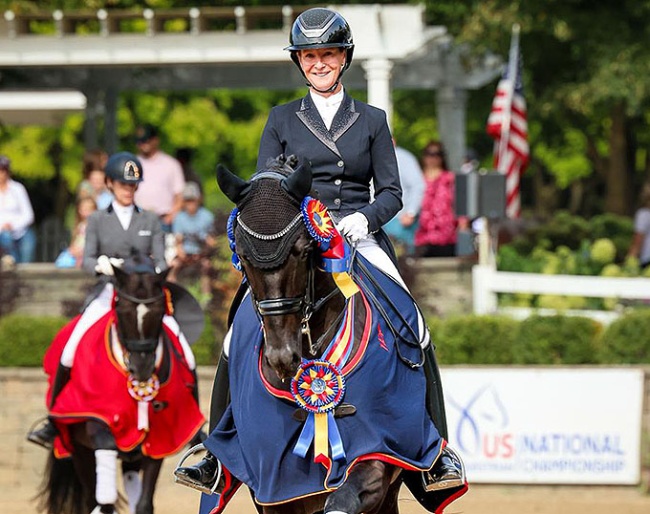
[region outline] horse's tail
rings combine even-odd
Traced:
[[[72,458],[58,459],[50,452],[46,465],[43,479],[38,491],[38,511],[48,514],[84,514],[87,504],[85,496],[85,490],[75,471]]]

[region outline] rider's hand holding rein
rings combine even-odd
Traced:
[[[103,275],[110,276],[114,276],[114,267],[121,268],[124,262],[124,259],[116,258],[111,258],[105,255],[100,255],[97,259],[97,263],[95,267],[95,272]]]

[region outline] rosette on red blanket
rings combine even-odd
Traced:
[[[50,413],[61,434],[55,442],[55,454],[59,457],[70,455],[71,447],[68,426],[73,423],[89,419],[101,420],[107,424],[115,437],[118,448],[123,451],[130,451],[140,444],[143,454],[155,458],[163,458],[178,451],[189,442],[203,424],[205,420],[193,395],[195,377],[182,356],[183,352],[177,337],[165,327],[163,361],[169,359],[167,377],[158,371],[159,383],[156,394],[142,397],[133,395],[133,383],[129,388],[129,374],[115,359],[111,351],[111,328],[115,320],[115,312],[110,312],[89,329],[76,352],[70,379],[58,396]],[[79,318],[75,318],[57,334],[44,358],[44,368],[49,377],[50,389],[65,344]],[[142,426],[142,408],[146,409],[147,428]],[[48,389],[47,402],[49,406],[50,393]]]

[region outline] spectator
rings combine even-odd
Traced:
[[[160,142],[157,129],[151,125],[147,124],[138,128],[136,132],[136,142],[139,153],[138,157],[142,163],[145,179],[140,185],[135,196],[135,202],[141,208],[155,212],[160,217],[164,233],[171,233],[172,222],[182,207],[182,194],[185,183],[182,167],[177,160],[160,149]]]
[[[206,246],[214,246],[214,240],[211,234],[214,222],[214,216],[209,210],[200,206],[201,198],[199,187],[195,182],[187,182],[183,192],[183,209],[175,218],[172,225],[172,231],[176,236],[176,257],[172,264],[172,269],[168,278],[173,281],[177,279],[178,272],[183,266],[191,264],[201,264],[201,291],[206,294],[210,292],[207,272],[211,262],[204,252]]]
[[[455,255],[457,221],[454,208],[455,194],[455,177],[453,172],[447,170],[443,146],[439,141],[431,141],[425,147],[422,158],[422,167],[426,185],[418,227],[415,234],[416,256],[421,257],[449,257]]]
[[[98,149],[85,152],[83,159],[82,171],[84,178],[80,184],[77,191],[77,200],[88,198],[92,198],[96,204],[98,209],[104,209],[109,206],[113,198],[105,183],[105,176],[104,169],[108,156],[103,150]]]
[[[76,263],[76,267],[82,267],[85,243],[86,230],[89,216],[99,208],[92,198],[79,199],[76,205],[76,223],[73,232],[70,245],[68,249],[70,253],[74,258]]]
[[[398,243],[404,245],[408,254],[412,254],[414,250],[414,238],[425,187],[422,171],[416,157],[406,149],[396,146],[395,149],[402,191],[402,199],[403,207],[394,218],[384,226],[384,230]]]
[[[34,212],[28,194],[24,186],[11,178],[11,160],[2,154],[0,160],[0,251],[9,255],[18,263],[28,263],[34,261],[36,238],[32,225],[34,221]]]
[[[628,256],[637,258],[641,267],[644,268],[650,264],[650,182],[646,182],[643,186],[639,198],[639,204],[634,217],[634,233]]]

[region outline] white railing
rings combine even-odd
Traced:
[[[492,265],[475,265],[472,270],[473,302],[473,310],[475,314],[490,314],[504,311],[498,308],[497,293],[520,293],[611,298],[634,299],[650,299],[650,278],[634,277],[636,278],[565,275],[551,275],[497,271]],[[573,311],[596,317],[594,311]],[[504,312],[513,313],[513,309],[509,309]],[[608,316],[604,316],[602,320],[607,321]],[[529,309],[521,312],[530,312]],[[616,312],[611,314],[616,317]]]

